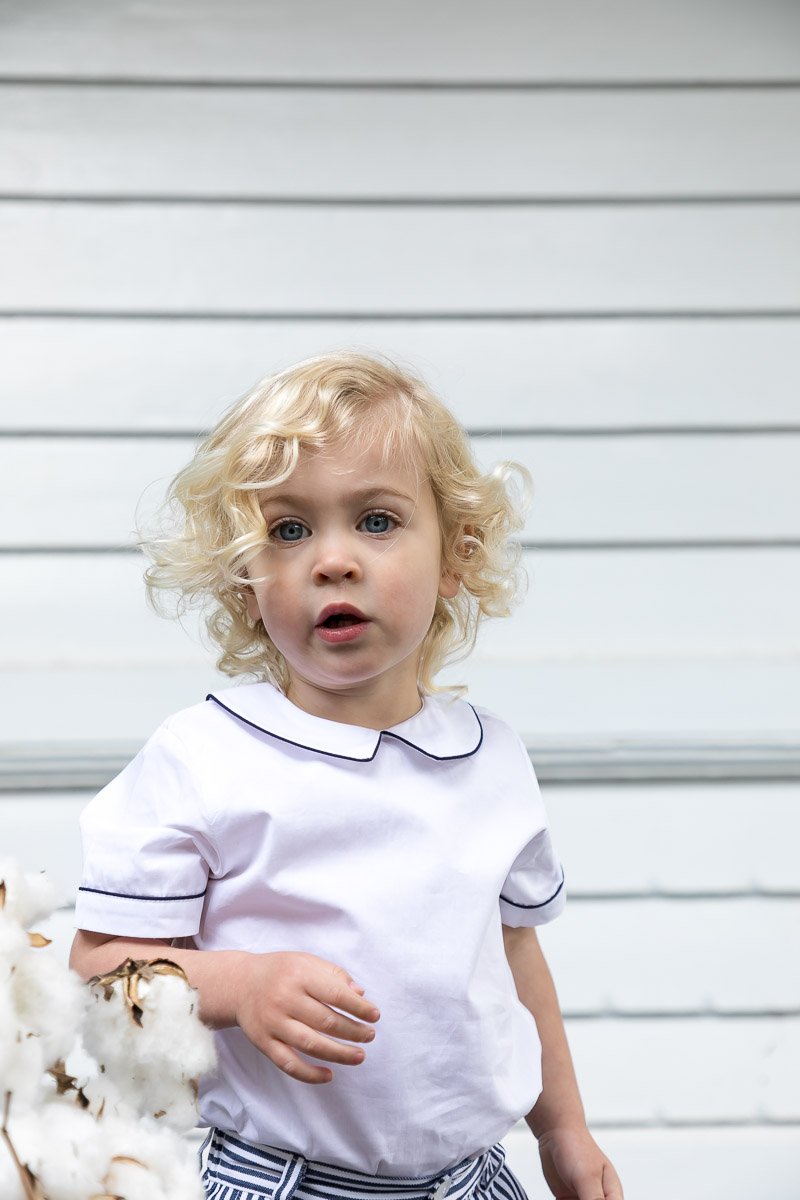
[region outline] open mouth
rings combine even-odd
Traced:
[[[368,618],[356,608],[348,605],[330,605],[320,613],[316,626],[317,635],[323,640],[332,644],[352,641],[359,638],[367,629],[370,623]]]
[[[362,619],[350,613],[341,612],[332,614],[320,623],[321,627],[331,629],[341,628],[361,623]]]

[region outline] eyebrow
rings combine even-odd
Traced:
[[[382,487],[378,486],[355,490],[349,496],[359,504],[367,503],[379,497],[390,497],[403,500],[412,504],[416,504],[416,498],[400,490],[390,487]],[[266,491],[263,496],[261,503],[263,507],[270,504],[299,508],[308,503],[308,497],[302,495],[285,492],[273,493]]]

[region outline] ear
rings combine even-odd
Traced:
[[[245,598],[247,615],[256,624],[261,618],[261,614],[255,593],[251,588],[247,588],[243,593]]]
[[[443,570],[440,579],[438,590],[438,595],[442,598],[447,599],[451,599],[455,597],[459,590],[461,585],[461,576],[450,570]]]
[[[453,599],[457,594],[462,584],[462,574],[452,569],[443,567],[440,578],[440,583],[438,591],[439,596],[445,599]],[[463,530],[462,550],[464,559],[468,558],[471,552],[471,547],[467,541],[467,537],[474,537],[474,531],[472,525],[464,525]]]

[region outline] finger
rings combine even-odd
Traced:
[[[373,1022],[379,1020],[380,1012],[373,1003],[350,987],[351,978],[342,968],[334,967],[329,971],[321,976],[319,982],[306,989],[310,996],[328,1006],[339,1009],[363,1020]]]
[[[375,1036],[375,1031],[372,1025],[357,1021],[339,1013],[309,996],[307,996],[302,1004],[298,1005],[297,1011],[293,1015],[311,1028],[329,1037],[362,1043],[371,1042]]]
[[[603,1185],[604,1189],[603,1196],[604,1200],[624,1200],[621,1182],[614,1168],[610,1163],[605,1163],[603,1173]]]
[[[577,1200],[606,1200],[606,1194],[604,1190],[603,1175],[603,1168],[599,1163],[591,1167],[582,1165],[574,1172],[573,1179]]]
[[[577,1200],[608,1200],[607,1195],[603,1189],[603,1184],[596,1179],[596,1177],[582,1184],[577,1185],[576,1190]]]
[[[339,1042],[323,1035],[299,1021],[290,1019],[281,1032],[281,1039],[290,1047],[312,1057],[344,1065],[358,1065],[365,1059],[365,1052],[361,1047]]]
[[[279,1069],[289,1076],[299,1081],[311,1084],[322,1084],[330,1082],[333,1077],[333,1073],[329,1068],[321,1067],[306,1061],[289,1046],[277,1040],[273,1040],[264,1048],[264,1052]]]

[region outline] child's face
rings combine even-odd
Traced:
[[[421,644],[430,625],[437,595],[452,597],[458,589],[458,580],[442,571],[440,530],[433,491],[413,461],[387,456],[379,440],[357,448],[338,442],[321,451],[302,451],[296,471],[283,484],[262,494],[261,504],[267,524],[268,543],[248,568],[254,581],[247,608],[252,619],[261,618],[270,637],[286,661],[290,677],[289,698],[317,716],[378,728],[401,722],[418,710],[417,670]]]

